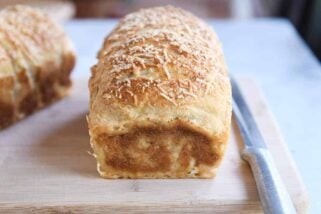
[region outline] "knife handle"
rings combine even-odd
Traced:
[[[295,208],[278,172],[272,157],[268,150],[263,148],[258,148],[248,147],[244,149],[242,155],[243,159],[244,159],[249,163],[253,173],[256,183],[264,213],[271,214],[289,214],[296,213]]]

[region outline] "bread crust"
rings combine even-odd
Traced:
[[[213,177],[224,153],[228,139],[231,116],[231,89],[221,47],[216,35],[208,25],[188,12],[169,6],[142,10],[125,16],[112,32],[107,36],[101,49],[98,54],[98,63],[92,67],[92,75],[89,82],[90,96],[90,110],[88,119],[91,142],[98,164],[98,170],[103,177],[110,178],[154,178]],[[201,161],[206,157],[211,161]],[[197,156],[194,151],[200,151]]]
[[[70,41],[66,36],[61,28],[56,24],[46,15],[40,11],[29,7],[17,5],[8,7],[0,12],[0,46],[2,53],[3,59],[0,63],[0,91],[4,92],[0,94],[0,102],[3,107],[12,113],[9,120],[0,121],[0,128],[3,128],[43,107],[44,107],[68,94],[71,83],[69,75],[72,70],[75,63],[75,53]],[[13,82],[13,87],[10,88],[6,87],[4,76],[8,79],[10,77]],[[2,69],[3,65],[10,66],[10,71]],[[5,100],[10,93],[10,104]],[[0,114],[6,114],[4,110]]]

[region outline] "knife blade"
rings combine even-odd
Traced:
[[[265,144],[262,136],[260,132],[252,114],[236,82],[232,77],[231,79],[232,88],[233,102],[233,107],[234,113],[235,115],[238,120],[240,119],[243,125],[238,127],[244,127],[250,138],[255,139],[255,145],[251,140],[247,140],[244,142],[247,146],[251,147],[253,146],[263,148],[267,148]],[[243,120],[243,118],[246,118],[246,121]]]
[[[239,130],[244,142],[245,146],[244,150],[242,152],[242,158],[248,162],[252,170],[259,194],[259,195],[264,213],[273,214],[288,214],[296,213],[295,208],[278,172],[272,156],[267,147],[256,123],[255,120],[237,83],[232,77],[231,79],[233,102],[233,114],[238,125]]]

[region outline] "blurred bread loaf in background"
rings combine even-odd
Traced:
[[[32,7],[38,9],[40,9],[51,17],[54,21],[61,22],[68,20],[74,17],[74,16],[76,12],[75,6],[73,2],[68,0],[0,0],[0,10],[5,8],[9,6],[18,5],[23,5]]]
[[[67,95],[71,86],[70,74],[75,64],[75,52],[70,40],[65,34],[62,28],[59,26],[40,10],[25,6],[10,6],[0,11],[0,129],[5,127],[19,120],[32,113],[37,109],[42,108],[55,101]]]

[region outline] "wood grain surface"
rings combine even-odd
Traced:
[[[86,119],[88,108],[88,102],[87,79],[76,79],[71,96],[37,113],[0,133],[0,213],[98,213],[107,212],[136,213],[165,212],[190,213],[194,212],[211,213],[253,213],[262,212],[255,183],[248,165],[241,159],[240,154],[243,144],[234,122],[227,153],[215,179],[171,179],[156,180],[152,179],[128,180],[109,180],[101,178],[96,171],[96,163],[90,152],[89,140]],[[294,163],[259,90],[252,80],[244,78],[238,78],[241,87],[244,92],[266,141],[275,159],[279,171],[284,182],[299,213],[306,213],[308,205],[308,196]]]

